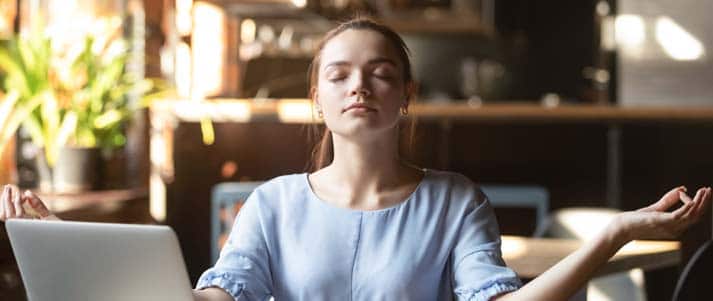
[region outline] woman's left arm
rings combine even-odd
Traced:
[[[625,244],[635,239],[671,239],[677,237],[692,224],[698,221],[708,207],[711,201],[711,188],[700,188],[693,199],[687,196],[685,187],[678,187],[668,192],[657,202],[647,207],[617,215],[604,231],[538,277],[528,283],[518,290],[493,298],[498,301],[523,300],[566,300],[580,289],[594,274],[603,265]],[[682,206],[672,212],[665,211],[679,202],[679,200],[685,202]]]

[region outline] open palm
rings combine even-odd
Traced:
[[[692,200],[686,193],[686,188],[682,186],[674,189],[668,192],[657,202],[649,206],[633,211],[623,213],[619,216],[618,220],[625,234],[630,240],[639,239],[672,239],[677,237],[691,225],[699,221],[701,217],[709,206],[711,201],[711,187],[706,187],[698,189]],[[680,202],[684,203],[678,208],[669,212],[668,210]]]

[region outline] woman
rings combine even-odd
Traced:
[[[399,159],[399,114],[407,114],[413,87],[407,49],[400,37],[390,29],[361,18],[344,23],[326,35],[311,68],[311,96],[318,113],[328,127],[316,173],[279,176],[256,189],[242,208],[218,262],[201,276],[194,294],[197,300],[265,300],[269,295],[278,300],[521,300],[565,300],[580,288],[619,248],[632,239],[673,238],[698,219],[712,198],[710,188],[700,188],[692,201],[681,187],[670,190],[659,202],[634,212],[622,213],[596,238],[539,277],[523,286],[513,271],[504,266],[500,251],[500,238],[496,220],[485,196],[471,181],[459,174],[415,168]],[[23,202],[30,204],[42,217],[52,217],[38,198],[27,192],[21,196],[16,188],[6,188],[3,194],[0,218],[24,217]],[[665,212],[680,200],[685,204],[671,213]]]

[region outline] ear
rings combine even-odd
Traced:
[[[313,103],[314,105],[321,106],[321,103],[319,102],[318,95],[316,87],[311,87],[309,93],[309,97]]]
[[[411,82],[406,83],[405,92],[405,99],[404,106],[408,107],[409,106],[411,101],[415,98],[417,91],[417,86],[415,82],[413,81],[409,81]]]

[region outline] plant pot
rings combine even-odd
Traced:
[[[58,193],[75,193],[98,189],[100,185],[100,176],[101,152],[99,148],[87,148],[65,147],[60,149],[58,157],[54,167],[50,168],[47,163],[43,151],[37,158],[37,167],[39,178],[39,189],[45,192]]]
[[[127,158],[125,148],[112,149],[114,150],[103,151],[102,154],[100,169],[100,177],[101,181],[100,188],[109,190],[116,189],[123,189],[128,186],[127,169]]]

